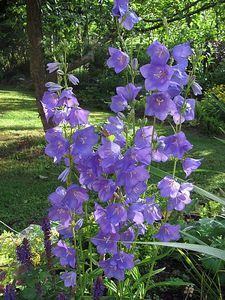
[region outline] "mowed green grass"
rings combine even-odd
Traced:
[[[0,220],[18,230],[25,228],[29,223],[38,222],[46,215],[46,208],[49,206],[47,198],[50,193],[61,183],[56,179],[63,169],[63,166],[55,166],[50,158],[44,155],[45,140],[41,122],[36,109],[34,97],[32,93],[20,90],[6,90],[1,89],[0,92]],[[96,111],[91,113],[90,121],[96,123],[101,123],[110,114]],[[0,232],[6,228],[0,223]]]
[[[55,166],[52,162],[52,160],[44,155],[44,151],[45,143],[43,129],[36,109],[34,97],[32,93],[20,90],[1,89],[0,92],[0,220],[17,230],[21,230],[31,223],[38,223],[47,214],[46,209],[49,206],[47,198],[49,194],[53,192],[60,183],[57,179],[59,174],[63,169],[62,165]],[[225,180],[225,161],[224,157],[225,149],[224,145],[213,138],[200,134],[195,130],[187,129],[186,133],[189,140],[194,146],[190,156],[197,158],[204,158],[202,165],[202,169],[207,169],[207,172],[197,172],[191,176],[190,181],[220,196],[224,196]],[[109,114],[102,112],[95,111],[91,113],[91,122],[97,124],[104,122]],[[171,170],[171,163],[167,163],[159,165],[159,167],[168,171]],[[167,135],[171,132],[168,127],[164,129],[159,128],[161,134]],[[177,175],[184,177],[179,167]],[[0,232],[4,230],[4,226],[0,223]]]

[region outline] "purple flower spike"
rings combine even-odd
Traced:
[[[73,287],[71,288],[75,287],[76,283],[76,273],[74,272],[64,272],[60,277],[64,282],[64,286],[67,287]]]
[[[180,225],[173,225],[166,223],[161,226],[159,232],[155,235],[153,236],[162,242],[166,242],[179,240],[180,238]]]
[[[4,292],[4,300],[16,300],[16,290],[14,285],[13,284],[10,284],[6,285]]]
[[[147,103],[145,113],[145,115],[150,116],[154,116],[158,119],[162,121],[164,121],[168,115],[169,114],[171,114],[176,111],[176,107],[174,103],[168,94],[164,92],[165,93],[156,93],[149,96],[147,96]]]
[[[173,179],[172,177],[166,176],[158,183],[158,187],[160,191],[161,196],[164,197],[176,197],[180,188],[180,184]]]
[[[24,238],[21,245],[16,247],[16,256],[18,261],[23,265],[29,268],[31,265],[32,267],[31,255],[31,251],[30,244],[27,238]]]
[[[119,20],[119,24],[120,22],[122,26],[126,29],[130,31],[133,27],[133,26],[139,22],[139,18],[135,12],[131,11],[127,11],[125,15],[120,17]]]
[[[63,266],[67,266],[68,264],[71,268],[75,268],[76,261],[75,254],[76,256],[75,249],[70,247],[69,247],[61,240],[60,239],[56,246],[53,250],[53,254],[60,259],[60,264]]]
[[[198,159],[186,158],[183,162],[182,164],[184,172],[185,172],[186,176],[186,179],[194,170],[198,169],[201,164],[202,159]]]
[[[93,285],[93,300],[100,300],[102,296],[104,296],[107,290],[105,285],[104,285],[102,276],[98,276]]]
[[[114,68],[115,72],[118,73],[119,73],[124,70],[128,66],[129,60],[129,56],[125,53],[118,49],[110,47],[109,50],[110,56],[111,56],[107,61],[107,63],[108,67],[113,68]]]
[[[165,148],[164,151],[166,155],[173,155],[173,156],[181,159],[186,152],[192,149],[193,145],[187,140],[185,135],[183,132],[179,132],[179,133],[169,136],[164,139],[165,144]]]
[[[48,63],[47,66],[47,70],[49,73],[53,73],[55,71],[59,68],[60,64],[59,62],[51,62],[53,63]]]
[[[161,65],[165,65],[169,59],[170,55],[168,50],[164,45],[157,41],[155,41],[148,47],[147,52],[148,54],[151,58],[151,63]]]
[[[140,71],[142,75],[145,79],[145,89],[148,90],[154,90],[165,91],[168,89],[170,82],[172,76],[174,71],[173,68],[168,65],[150,64],[146,64],[140,68]]]

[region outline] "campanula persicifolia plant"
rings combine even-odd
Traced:
[[[77,300],[92,293],[95,300],[108,293],[106,287],[110,288],[110,283],[116,297],[120,299],[143,299],[148,291],[151,274],[146,279],[142,293],[135,297],[131,287],[126,289],[124,283],[142,257],[138,257],[135,242],[150,229],[152,233],[152,239],[164,242],[180,240],[180,225],[169,219],[174,211],[182,211],[191,201],[192,184],[178,181],[176,177],[176,166],[180,163],[187,178],[200,165],[202,161],[186,157],[193,147],[182,130],[182,123],[195,119],[195,100],[189,97],[192,88],[197,94],[193,62],[190,70],[189,61],[194,54],[189,43],[179,44],[171,50],[157,40],[146,49],[151,61],[139,68],[137,58],[132,56],[123,43],[122,30],[130,30],[140,20],[136,13],[129,10],[128,0],[115,0],[112,13],[117,20],[118,32],[123,48],[110,47],[107,65],[117,73],[126,72],[128,80],[126,86],[116,87],[116,95],[112,97],[110,107],[116,115],[110,116],[101,129],[90,124],[88,118],[89,112],[81,108],[70,84],[75,86],[80,82],[74,75],[68,72],[68,65],[65,58],[58,62],[48,63],[48,72],[57,72],[58,83],[48,82],[45,86],[49,89],[44,94],[42,102],[47,120],[51,118],[56,126],[46,132],[47,147],[44,152],[57,163],[63,162],[66,169],[58,176],[62,183],[49,197],[51,205],[48,215],[49,219],[57,222],[60,239],[52,251],[60,262],[59,274],[66,287],[70,288],[70,292]],[[169,160],[174,162],[171,174],[161,179],[156,186],[156,192],[153,196],[148,188],[151,181],[151,167]],[[136,123],[135,106],[141,93],[146,96],[145,117],[140,127]],[[159,136],[156,124],[167,119],[174,123],[174,134],[167,136]],[[144,86],[135,83],[137,75],[144,77]],[[50,246],[46,235],[45,240],[46,251]],[[155,263],[149,268],[152,272]]]

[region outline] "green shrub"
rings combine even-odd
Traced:
[[[197,110],[197,118],[201,126],[209,133],[216,133],[221,134],[221,129],[225,131],[225,85],[217,85],[212,88],[206,91],[206,92],[203,98],[199,103],[198,101]]]

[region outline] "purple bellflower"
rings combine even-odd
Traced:
[[[150,64],[146,64],[140,68],[140,71],[142,75],[145,79],[145,89],[149,91],[150,90],[154,90],[165,91],[168,89],[173,72],[174,72],[172,67],[168,65]]]
[[[114,95],[116,96],[111,97],[112,103],[110,104],[110,108],[113,112],[117,113],[125,110],[128,106],[127,100],[121,95]]]
[[[181,96],[179,95],[174,98],[174,100],[173,100],[176,106],[176,109],[173,115],[173,119],[176,125],[184,122],[185,120],[187,121],[194,120],[195,114],[195,100],[193,99],[186,99],[186,100]]]
[[[164,45],[157,41],[155,41],[148,47],[147,52],[148,54],[151,58],[151,63],[161,65],[165,65],[169,59],[170,57],[169,51],[168,50]]]
[[[186,175],[186,178],[195,170],[199,168],[201,164],[202,159],[196,159],[190,158],[186,158],[182,163],[183,169]]]
[[[96,247],[97,245],[97,250],[100,255],[105,255],[103,254],[109,253],[116,254],[117,252],[117,242],[118,242],[120,237],[119,234],[115,233],[105,233],[100,231],[96,237],[92,238],[92,242]]]
[[[74,288],[76,284],[76,273],[74,272],[64,272],[60,277],[64,282],[64,286],[66,287],[70,287]]]
[[[114,278],[118,280],[124,280],[125,276],[124,272],[126,271],[124,270],[129,270],[133,269],[134,265],[134,260],[133,262],[134,256],[121,251],[120,251],[111,258],[107,260],[103,261],[100,261],[99,264],[104,270],[105,275],[109,278]]]
[[[76,156],[78,154],[86,155],[92,153],[92,148],[98,141],[99,137],[95,132],[95,128],[92,126],[90,126],[83,129],[76,131],[73,136],[73,140],[74,142],[72,146],[72,155]]]
[[[150,116],[154,116],[158,119],[162,121],[164,121],[168,115],[168,114],[172,114],[176,109],[176,107],[170,97],[168,93],[162,92],[160,93],[156,93],[149,96],[147,96],[147,103],[145,113],[145,115]]]
[[[124,16],[128,10],[128,8],[129,0],[114,0],[114,5],[112,11],[113,16],[115,17],[119,16],[118,17]]]
[[[55,71],[59,68],[60,64],[59,62],[51,62],[53,63],[48,63],[47,66],[47,70],[49,73],[53,73]]]
[[[71,268],[75,268],[76,260],[76,256],[75,258],[76,252],[75,254],[75,249],[67,246],[62,240],[59,240],[56,247],[53,250],[53,254],[60,259],[60,264],[63,266],[67,266],[68,264]]]
[[[122,26],[126,29],[130,31],[133,27],[133,26],[139,22],[139,18],[135,12],[133,11],[127,11],[125,15],[121,16],[119,19],[119,24],[120,22]]]
[[[107,61],[107,63],[108,67],[113,68],[114,68],[115,72],[118,73],[119,73],[125,69],[126,69],[129,63],[129,56],[125,53],[118,49],[110,47],[109,49],[110,57]]]
[[[180,184],[173,178],[169,176],[165,176],[158,184],[158,187],[160,191],[161,196],[164,197],[176,197],[180,188]]]
[[[129,84],[123,87],[124,86],[118,87],[117,86],[116,91],[118,95],[122,95],[124,99],[126,99],[127,102],[131,102],[131,101],[135,100],[135,99],[140,91],[141,89],[141,87],[136,87],[134,84],[130,83]]]
[[[179,240],[180,238],[180,225],[173,225],[166,223],[161,226],[159,232],[153,236],[162,242],[166,242]]]
[[[165,145],[165,146],[164,150],[166,155],[173,155],[173,156],[181,159],[187,151],[191,150],[193,146],[190,143],[186,138],[185,134],[182,132],[180,132],[173,135],[169,136],[164,139]]]

